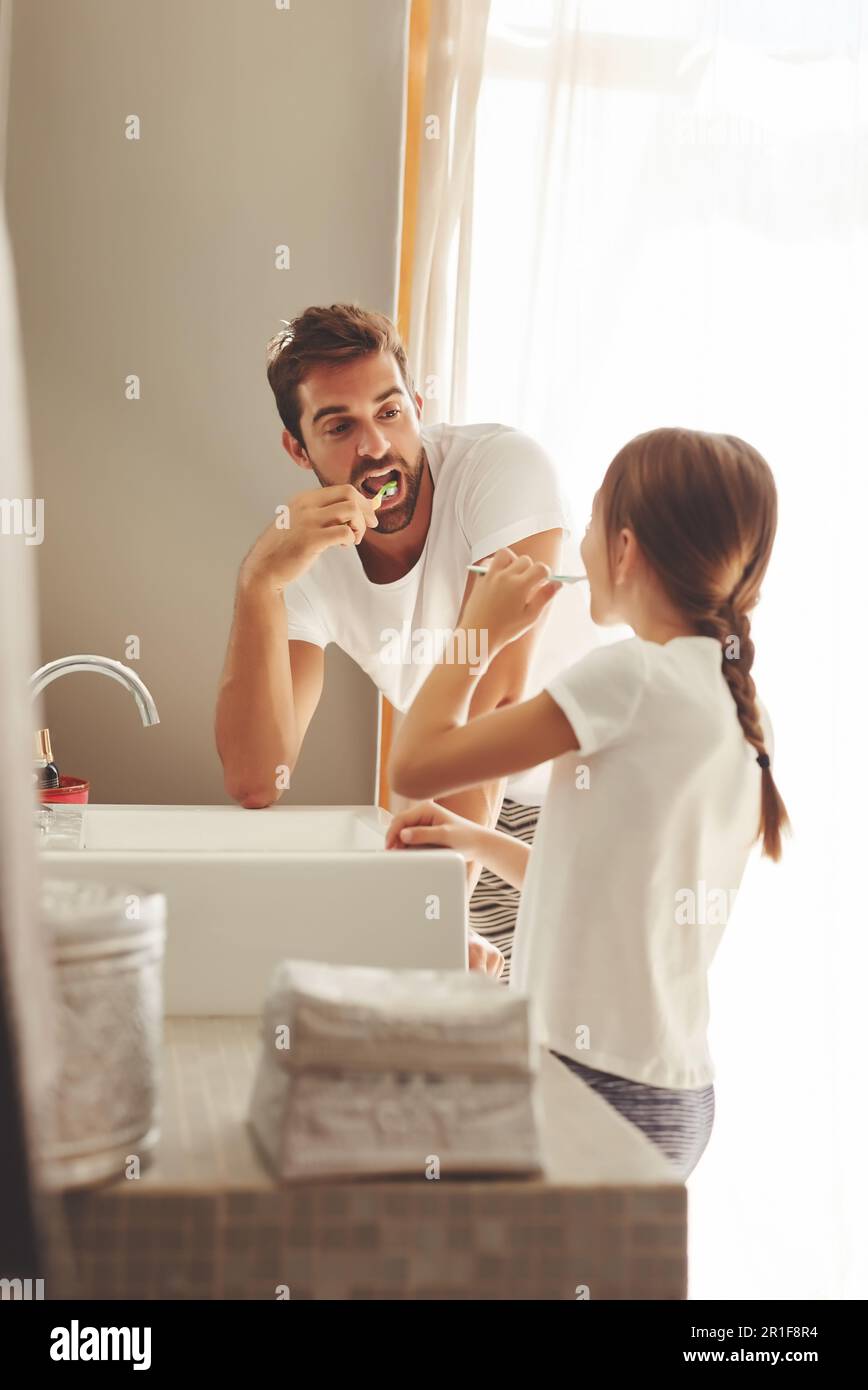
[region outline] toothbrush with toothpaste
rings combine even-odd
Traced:
[[[587,582],[588,575],[555,574],[549,576],[549,582],[557,582],[563,584],[569,584],[583,581]],[[467,570],[477,574],[484,575],[488,572],[486,567],[475,564],[471,564],[467,566]]]
[[[372,500],[376,502],[380,500],[384,497],[393,495],[398,490],[398,484],[396,480],[391,479],[373,496]]]

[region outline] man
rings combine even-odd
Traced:
[[[407,709],[435,660],[450,658],[443,636],[455,626],[476,578],[466,566],[486,561],[501,546],[547,563],[553,571],[581,572],[572,525],[549,457],[528,435],[501,425],[421,425],[422,397],[413,389],[403,345],[391,320],[351,304],[308,308],[269,343],[268,377],[284,427],[282,444],[297,465],[312,472],[320,485],[290,500],[288,524],[271,523],[240,565],[232,630],[218,699],[215,730],[227,794],[248,808],[266,807],[280,798],[278,768],[294,769],[323,687],[324,647],[334,641],[362,667],[398,711]],[[544,621],[500,653],[477,685],[470,708],[470,719],[539,691],[552,673],[577,660],[595,640],[586,606],[575,585],[557,594]],[[469,965],[507,979],[519,892],[476,864],[469,864]],[[545,768],[439,799],[462,815],[531,841],[547,779]],[[389,479],[398,485],[392,495],[373,500]]]

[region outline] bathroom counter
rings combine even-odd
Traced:
[[[244,1121],[260,1044],[257,1018],[167,1018],[163,1055],[161,1137],[156,1157],[138,1176],[63,1196],[78,1273],[71,1296],[105,1298],[568,1298],[685,1298],[687,1265],[687,1191],[654,1145],[545,1051],[539,1055],[544,1173],[536,1178],[383,1178],[277,1184],[255,1147]]]

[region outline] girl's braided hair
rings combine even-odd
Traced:
[[[669,597],[699,635],[715,637],[721,644],[723,673],[733,697],[744,736],[756,751],[762,770],[761,814],[758,832],[766,856],[777,861],[781,854],[781,832],[790,826],[786,808],[776,787],[766,748],[751,670],[754,658],[749,614],[757,603],[773,545],[777,521],[777,492],[770,467],[756,450],[736,436],[662,427],[636,437],[618,453],[608,468],[601,491],[607,537],[612,550],[621,528],[629,527]]]

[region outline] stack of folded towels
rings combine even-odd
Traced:
[[[535,1072],[528,1001],[478,972],[380,969],[287,960],[276,968],[264,1009],[263,1044],[250,1105],[249,1122],[272,1167],[282,1179],[404,1173],[431,1177],[467,1173],[537,1173],[541,1170]]]

